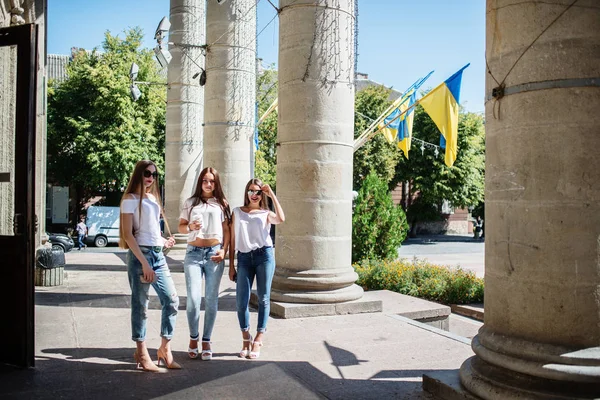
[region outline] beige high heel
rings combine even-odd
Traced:
[[[178,363],[173,360],[172,360],[170,364],[166,361],[168,360],[167,355],[162,348],[157,349],[158,366],[164,366],[169,369],[181,369],[181,367]]]
[[[136,368],[148,372],[156,372],[160,371],[156,364],[151,360],[149,355],[147,360],[145,356],[143,357],[139,354],[137,350],[133,353],[134,360],[136,363]]]

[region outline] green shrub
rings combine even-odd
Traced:
[[[352,220],[352,262],[363,259],[395,259],[398,255],[398,249],[407,235],[408,227],[405,214],[401,207],[394,205],[386,184],[372,171],[365,179],[356,199]]]
[[[357,283],[367,290],[391,290],[399,293],[448,304],[455,304],[478,303],[483,302],[484,281],[472,272],[458,268],[451,268],[440,266],[417,260],[410,262],[402,260],[393,261],[363,260],[353,266],[359,277]]]

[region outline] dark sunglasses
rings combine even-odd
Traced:
[[[145,170],[144,173],[144,177],[148,178],[152,176],[155,179],[159,178],[158,177],[158,172],[152,172],[149,170]]]
[[[247,194],[250,196],[255,195],[261,196],[262,194],[262,190],[248,190]]]

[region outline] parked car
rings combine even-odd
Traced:
[[[74,246],[74,242],[72,238],[65,234],[57,233],[47,233],[48,237],[53,249],[62,249],[64,253],[71,251]]]

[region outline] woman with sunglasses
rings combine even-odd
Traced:
[[[188,350],[189,357],[193,359],[198,358],[199,324],[203,277],[205,282],[205,308],[201,350],[201,360],[212,360],[211,337],[216,318],[218,307],[219,288],[224,269],[224,258],[229,246],[229,238],[230,234],[229,223],[231,218],[229,205],[224,195],[217,170],[208,166],[202,170],[198,179],[195,191],[191,197],[185,201],[180,215],[179,232],[188,234],[187,242],[188,244],[184,261],[187,296],[186,312],[190,333],[190,342]]]
[[[161,344],[157,352],[158,364],[177,369],[181,368],[173,359],[170,346],[170,342],[173,336],[179,302],[174,283],[162,250],[173,246],[175,242],[174,238],[164,239],[161,234],[160,221],[162,210],[157,178],[158,174],[157,167],[152,161],[142,160],[137,163],[131,176],[121,202],[120,227],[120,248],[130,249],[126,255],[129,283],[132,291],[131,300],[131,312],[132,338],[136,343],[137,348],[134,355],[137,366],[145,371],[156,372],[159,368],[151,361],[145,342],[149,286],[153,287],[159,297],[162,308],[161,327]]]
[[[245,190],[244,207],[237,207],[233,210],[231,239],[229,276],[232,281],[237,281],[236,291],[237,313],[243,339],[243,347],[239,354],[241,358],[259,359],[260,352],[270,310],[270,293],[275,267],[275,263],[272,240],[270,236],[271,225],[284,222],[285,215],[277,198],[269,186],[258,179],[251,179],[247,184]],[[258,314],[257,331],[254,341],[250,333],[249,308],[250,293],[255,277],[257,282],[258,302]],[[272,200],[275,212],[268,210],[268,196]],[[234,267],[235,255],[237,249],[237,274]]]

